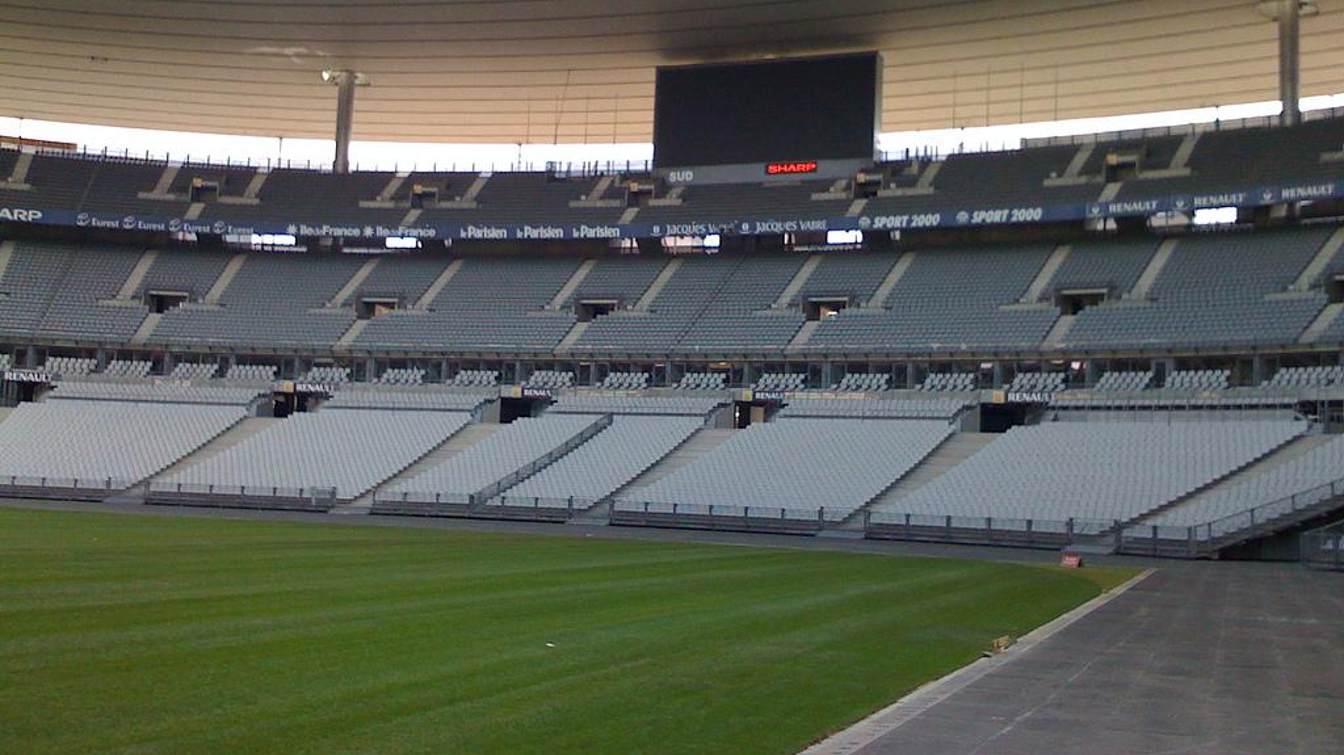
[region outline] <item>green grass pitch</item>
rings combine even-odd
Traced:
[[[758,548],[404,529],[0,509],[0,752],[286,752],[580,752],[789,753],[882,707],[915,687],[975,659],[996,636],[1022,634],[1129,576],[1120,572]]]

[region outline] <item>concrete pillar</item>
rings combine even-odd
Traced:
[[[1300,104],[1300,11],[1299,0],[1283,0],[1278,11],[1279,51],[1279,84],[1282,107],[1281,125],[1288,126],[1296,125],[1301,122]]]
[[[351,139],[355,93],[356,77],[354,73],[346,71],[338,73],[336,80],[338,95],[335,141],[334,172],[343,174],[349,172],[349,147]]]

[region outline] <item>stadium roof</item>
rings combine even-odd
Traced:
[[[651,138],[654,67],[665,64],[872,49],[885,54],[883,130],[898,131],[1089,117],[1277,99],[1277,32],[1249,0],[596,0],[401,0],[0,0],[0,115],[95,124],[264,136],[330,138],[336,97],[319,75],[324,68],[363,71],[373,84],[358,93],[355,139],[437,142],[645,142]],[[1302,95],[1344,92],[1344,0],[1319,0],[1320,13],[1302,24]],[[799,102],[799,117],[822,117]]]

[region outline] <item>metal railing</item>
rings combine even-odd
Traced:
[[[241,502],[253,501],[263,503],[267,501],[299,501],[308,503],[315,507],[334,506],[338,499],[338,490],[333,487],[296,487],[229,485],[151,482],[148,489],[149,498],[207,499],[229,499]]]
[[[1191,526],[1154,525],[1137,524],[1125,528],[1121,536],[1121,547],[1128,552],[1183,551],[1190,555],[1204,555],[1273,523],[1285,516],[1317,508],[1321,504],[1344,495],[1344,478],[1315,487],[1200,524]]]
[[[11,475],[0,477],[0,489],[22,490],[30,492],[48,490],[53,492],[77,490],[93,492],[97,491],[106,492],[122,490],[134,485],[135,481],[121,478],[106,477],[100,478],[71,478],[35,476],[19,476]]]
[[[1303,564],[1309,567],[1344,571],[1344,522],[1337,523],[1303,533],[1300,538],[1300,556]]]

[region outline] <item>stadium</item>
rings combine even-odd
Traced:
[[[201,2],[33,0],[0,5],[0,751],[11,752],[1327,753],[1344,751],[1344,93],[1344,0],[832,0],[600,0]]]

